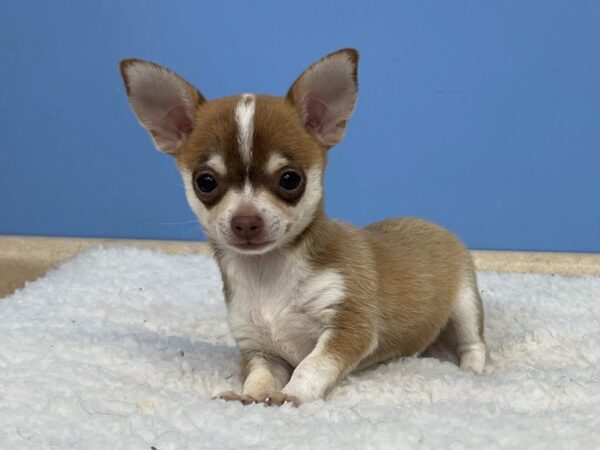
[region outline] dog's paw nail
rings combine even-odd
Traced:
[[[286,404],[290,404],[294,406],[294,407],[298,407],[299,406],[301,402],[300,401],[296,396],[288,395],[287,394],[285,401]]]
[[[286,404],[294,404],[292,405],[297,406],[301,403],[297,397],[280,392],[274,392],[264,397],[263,402],[268,405],[273,406],[280,406]]]
[[[255,403],[255,399],[251,396],[247,395],[241,395],[240,397],[240,401],[245,405],[247,405]]]

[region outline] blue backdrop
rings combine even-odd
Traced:
[[[209,98],[247,91],[282,94],[307,65],[332,50],[352,45],[361,51],[359,103],[344,142],[332,150],[326,188],[326,203],[329,214],[359,225],[394,215],[416,215],[438,222],[458,233],[471,248],[600,252],[600,2],[594,1],[338,1],[118,1],[1,1],[0,12],[0,234],[24,234],[185,239],[202,237],[186,204],[178,174],[170,157],[158,153],[128,108],[116,66],[125,57],[147,58],[168,66],[192,82]]]

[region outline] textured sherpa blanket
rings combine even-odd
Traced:
[[[213,259],[199,255],[170,255],[133,249],[93,249],[82,254],[0,302],[0,448],[104,449],[267,448],[445,448],[456,449],[467,448],[600,448],[600,279],[592,277],[568,278],[550,275],[479,273],[480,286],[486,309],[486,330],[490,361],[483,375],[460,371],[452,361],[429,357],[399,359],[347,377],[325,400],[294,407],[245,406],[211,398],[220,391],[241,389],[239,356],[227,328],[219,274]]]

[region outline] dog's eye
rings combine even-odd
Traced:
[[[200,192],[207,194],[210,193],[216,189],[218,184],[215,178],[212,174],[208,173],[200,173],[195,180],[196,186]]]
[[[295,204],[302,196],[304,192],[306,183],[306,178],[301,170],[290,167],[283,167],[280,171],[278,176],[274,176],[272,179],[275,191],[279,198],[290,204]]]
[[[286,170],[281,176],[279,181],[279,185],[284,189],[290,191],[294,190],[299,187],[302,181],[302,178],[300,174],[296,172],[291,170]]]

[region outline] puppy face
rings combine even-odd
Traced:
[[[322,197],[322,176],[326,160],[326,147],[306,131],[295,108],[286,99],[264,96],[243,95],[204,103],[197,109],[198,126],[175,156],[182,176],[188,201],[204,227],[206,235],[217,245],[237,252],[251,254],[264,253],[287,244],[306,228],[313,219],[320,206]]]
[[[215,246],[243,254],[261,254],[287,245],[306,229],[322,206],[323,180],[327,149],[341,140],[357,97],[357,53],[349,48],[331,54],[309,67],[293,84],[285,98],[248,94],[208,101],[193,86],[171,71],[155,64],[138,60],[126,60],[121,63],[121,70],[131,105],[142,125],[147,128],[158,149],[173,155],[182,176],[189,204],[200,220],[207,236]]]

